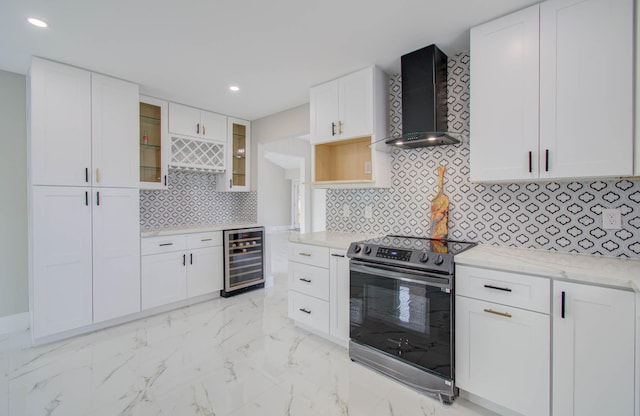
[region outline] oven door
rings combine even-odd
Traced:
[[[425,370],[453,380],[453,353],[452,322],[453,311],[452,292],[452,276],[431,274],[425,272],[385,265],[361,262],[357,260],[350,260],[350,337],[353,342],[372,348]]]

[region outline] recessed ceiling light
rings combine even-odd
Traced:
[[[237,85],[233,85],[229,87],[229,90],[233,92],[236,92],[240,90],[240,89]]]
[[[35,26],[39,27],[44,28],[48,27],[48,24],[44,21],[43,20],[31,17],[27,19],[29,23],[30,23]]]

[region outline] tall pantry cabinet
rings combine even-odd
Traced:
[[[138,146],[138,85],[39,58],[33,58],[28,80],[29,118],[28,162],[29,188],[29,269],[31,322],[34,341],[51,336],[140,311],[140,282]]]

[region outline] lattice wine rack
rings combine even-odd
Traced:
[[[193,170],[224,172],[225,168],[225,144],[197,139],[178,137],[171,137],[171,155],[170,166],[174,168]]]

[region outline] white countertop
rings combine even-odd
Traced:
[[[292,233],[289,238],[290,242],[314,245],[326,247],[347,250],[351,242],[364,240],[381,236],[377,234],[351,233],[344,232],[322,231],[323,232],[303,233],[305,234],[296,233]]]
[[[197,225],[193,226],[184,226],[186,225],[172,227],[154,228],[141,230],[141,237],[143,238],[148,237],[173,235],[204,232],[219,231],[243,228],[251,228],[261,226],[254,223],[231,223],[229,224]]]
[[[455,256],[455,265],[466,265],[542,276],[551,278],[634,290],[640,293],[640,260],[571,253],[564,253],[542,250],[484,245],[479,245]]]

